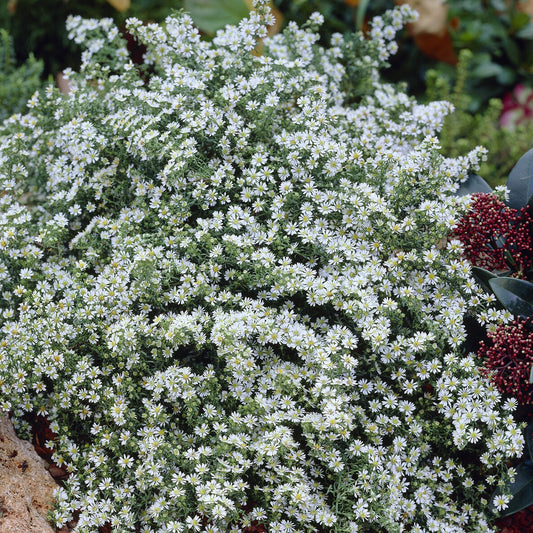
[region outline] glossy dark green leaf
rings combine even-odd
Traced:
[[[227,25],[236,25],[244,18],[248,16],[249,10],[245,0],[185,0],[184,5],[185,9],[191,16],[196,26],[205,32],[213,34],[219,29],[223,28]]]
[[[524,27],[529,23],[530,19],[529,14],[519,11],[518,11],[513,14],[511,21],[511,26],[510,30],[513,32],[517,31]]]
[[[473,173],[469,173],[468,177],[462,184],[461,182],[459,189],[453,194],[456,196],[465,196],[470,194],[479,193],[488,193],[492,192],[492,188],[490,186],[485,180],[478,175]]]
[[[533,315],[533,284],[527,281],[508,277],[489,278],[488,282],[492,290],[502,305],[514,315],[526,318]]]
[[[533,460],[533,422],[530,422],[527,426],[525,432],[525,436],[526,444],[529,454],[529,458]]]
[[[471,75],[476,78],[483,78],[495,77],[500,75],[503,68],[502,66],[498,64],[491,61],[487,61],[479,64],[471,70]]]
[[[529,22],[529,24],[525,26],[518,31],[516,32],[515,36],[522,39],[526,39],[530,40],[533,39],[533,24]]]
[[[533,149],[531,149],[522,156],[513,168],[510,173],[507,180],[506,185],[510,192],[507,204],[514,209],[519,209],[527,205],[527,201],[533,196]]]
[[[489,280],[498,277],[498,276],[487,270],[479,267],[474,266],[472,269],[472,274],[474,278],[485,291],[489,293],[493,292],[489,284]]]
[[[497,511],[494,507],[492,500],[489,504],[491,511],[501,517],[508,516],[513,514],[533,504],[533,467],[525,463],[521,463],[516,467],[517,473],[514,483],[510,484],[505,492],[509,492],[512,494],[512,498],[509,503],[509,505],[504,511]],[[494,494],[500,494],[500,490]]]
[[[515,81],[516,77],[516,70],[512,68],[507,67],[503,67],[497,75],[497,80],[500,84],[505,85],[510,85]],[[516,64],[519,60],[518,56],[516,58]]]
[[[495,9],[496,10],[503,12],[507,9],[508,5],[506,4],[505,0],[492,0],[490,3],[491,7]]]

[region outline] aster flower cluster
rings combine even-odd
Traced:
[[[203,42],[187,14],[175,14],[160,25],[128,20],[128,31],[147,47],[144,71],[131,63],[124,42],[110,20],[68,20],[71,37],[86,47],[80,74],[67,71],[73,91],[65,97],[51,87],[31,97],[28,113],[11,117],[0,128],[0,408],[11,413],[21,432],[28,412],[46,416],[57,438],[46,444],[70,475],[58,493],[53,519],[59,527],[77,516],[77,533],[95,533],[106,524],[114,531],[236,533],[255,522],[271,532],[323,531],[342,533],[373,531],[491,532],[488,502],[495,487],[509,478],[503,463],[523,450],[523,436],[513,420],[514,400],[504,401],[493,385],[477,371],[475,355],[462,353],[465,313],[477,314],[496,325],[506,317],[475,284],[459,240],[447,237],[469,204],[450,195],[484,154],[481,148],[455,160],[441,157],[436,136],[450,105],[440,102],[421,105],[379,80],[377,71],[392,50],[395,31],[414,16],[406,5],[374,20],[371,40],[334,35],[330,48],[317,46],[318,14],[303,29],[291,24],[283,34],[264,41],[261,54],[251,53],[271,18],[265,1],[259,1],[249,19],[219,32],[212,42]],[[352,78],[353,65],[360,65],[360,77]]]
[[[496,194],[480,193],[472,195],[473,202],[470,210],[460,221],[454,231],[455,236],[463,243],[465,256],[473,265],[493,271],[497,270],[502,271],[512,269],[516,277],[524,278],[532,265],[533,255],[533,227],[531,217],[524,207],[519,213],[516,209],[508,207]]]

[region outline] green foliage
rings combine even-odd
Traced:
[[[502,107],[502,100],[492,99],[489,103],[487,109],[473,113],[469,110],[473,98],[468,89],[468,80],[471,74],[471,62],[475,57],[470,51],[464,50],[460,55],[455,77],[455,84],[450,89],[450,80],[435,70],[428,71],[427,82],[428,87],[425,98],[429,101],[444,99],[454,104],[455,111],[447,117],[440,137],[443,153],[451,158],[466,153],[479,144],[489,149],[486,161],[482,163],[479,174],[493,187],[504,183],[515,162],[530,148],[533,137],[533,122],[529,121],[519,124],[515,130],[511,131],[500,126],[499,118]]]
[[[514,482],[505,487],[505,490],[510,492],[512,497],[509,501],[508,507],[505,508],[505,511],[498,513],[500,517],[508,516],[528,507],[533,503],[533,466],[530,465],[523,462],[516,467],[517,473]],[[493,506],[493,511],[496,512],[496,510]]]
[[[336,32],[345,33],[349,33],[355,29],[355,25],[356,9],[348,5],[342,0],[274,0],[274,4],[283,14],[286,20],[292,20],[301,25],[306,22],[310,15],[314,12],[320,12],[324,17],[325,23],[321,30],[321,34],[322,38],[328,40],[332,33]]]
[[[79,13],[86,17],[96,17],[109,16],[113,15],[113,9],[103,0],[99,0],[90,4],[86,2],[76,2],[76,6],[60,0],[18,0],[5,22],[6,26],[14,41],[14,45],[18,62],[32,53],[44,61],[46,74],[55,74],[67,66],[76,67],[80,53],[79,46],[68,40],[65,24],[65,20],[70,13]]]
[[[0,30],[0,121],[8,117],[12,114],[23,110],[27,101],[31,96],[41,85],[41,76],[43,69],[43,62],[35,59],[31,54],[26,61],[17,67],[15,63],[14,51],[11,38],[6,30]]]
[[[473,266],[472,269],[472,273],[474,278],[483,289],[488,293],[492,292],[491,288],[489,284],[489,280],[493,278],[497,278],[497,275],[481,267]]]
[[[249,10],[245,0],[185,0],[184,5],[185,9],[191,16],[197,26],[203,31],[210,33],[214,33],[219,29],[229,24],[236,24],[242,19],[248,15]]]
[[[96,18],[111,17],[122,28],[127,17],[134,16],[146,21],[163,19],[174,9],[180,9],[183,4],[182,0],[133,0],[129,9],[123,13],[119,13],[105,0],[100,0],[68,2],[60,0],[16,0],[12,12],[1,11],[0,25],[7,29],[13,38],[18,64],[31,53],[44,61],[45,66],[44,73],[53,75],[68,67],[75,68],[79,67],[80,47],[68,38],[65,22],[69,15],[79,15],[85,18]]]
[[[179,9],[183,7],[183,0],[132,0],[130,8],[119,18],[123,18],[132,16],[144,21],[161,21],[174,10]]]
[[[533,284],[525,280],[506,277],[496,277],[498,278],[489,279],[488,282],[492,290],[502,305],[516,316],[520,316],[524,318],[533,316]]]
[[[498,513],[500,517],[509,516],[522,510],[533,504],[533,422],[529,422],[525,430],[526,447],[527,453],[524,455],[528,458],[516,466],[517,474],[513,482],[503,487],[503,490],[511,494],[512,498],[509,502],[509,506],[503,511]],[[501,491],[497,491],[499,494]]]
[[[472,194],[481,192],[488,193],[492,192],[492,189],[485,180],[478,175],[473,173],[469,173],[468,179],[462,183],[459,189],[456,193],[457,196],[464,196]]]
[[[519,209],[531,203],[533,192],[533,148],[521,157],[510,173],[507,182],[507,186],[510,191],[509,204],[512,208]]]
[[[486,1],[455,0],[448,2],[450,19],[456,22],[456,27],[449,26],[455,50],[470,49],[474,54],[474,61],[471,67],[471,74],[469,89],[475,109],[495,97],[500,97],[517,83],[533,81],[532,61],[533,57],[533,26],[528,15],[519,10],[519,1],[490,0]]]

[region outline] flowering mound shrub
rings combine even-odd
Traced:
[[[440,157],[435,137],[450,106],[442,102],[422,106],[379,80],[377,69],[395,49],[394,34],[413,13],[405,6],[374,20],[371,39],[334,37],[328,50],[316,45],[317,14],[304,29],[291,24],[283,34],[264,41],[261,55],[251,53],[271,19],[262,1],[248,19],[217,34],[212,43],[202,41],[187,15],[173,15],[162,26],[128,20],[129,32],[147,47],[145,70],[135,68],[112,22],[71,18],[67,24],[73,40],[85,45],[81,74],[70,73],[72,92],[67,98],[52,88],[33,95],[27,114],[10,117],[0,131],[0,278],[2,303],[0,353],[1,408],[11,413],[22,432],[27,413],[46,415],[56,436],[53,459],[71,473],[58,495],[53,519],[58,526],[77,516],[76,532],[95,532],[104,525],[120,532],[239,532],[254,522],[272,532],[489,531],[491,516],[487,508],[495,487],[509,477],[503,462],[522,452],[523,438],[512,417],[516,402],[507,400],[477,371],[475,354],[462,354],[465,313],[483,316],[495,324],[505,318],[474,283],[459,241],[446,238],[468,203],[449,195],[480,161],[481,148],[457,160]],[[501,509],[509,498],[504,493],[493,501]]]

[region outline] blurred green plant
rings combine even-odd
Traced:
[[[305,23],[313,12],[319,12],[324,16],[325,22],[321,29],[321,37],[328,41],[332,33],[339,32],[344,34],[355,30],[355,21],[357,6],[357,2],[346,2],[343,0],[274,0],[274,4],[283,14],[286,20],[292,20],[301,25]],[[379,0],[375,3],[386,4]],[[387,3],[392,5],[392,1]]]
[[[184,0],[184,9],[189,13],[196,24],[202,31],[212,34],[217,30],[224,27],[228,24],[235,24],[248,15],[251,7],[251,1],[241,0]]]
[[[78,45],[68,39],[65,22],[69,14],[80,15],[85,18],[96,18],[111,17],[119,27],[123,27],[124,22],[127,17],[133,16],[146,21],[160,21],[174,9],[179,9],[184,5],[182,0],[104,0],[79,1],[59,0],[11,0],[0,8],[0,26],[7,30],[13,38],[17,64],[21,64],[30,53],[44,61],[44,73],[54,75],[67,67],[76,68],[79,64],[81,51]]]
[[[530,148],[533,137],[533,121],[520,122],[513,131],[500,126],[500,116],[503,105],[500,99],[492,98],[484,110],[473,113],[470,110],[473,97],[469,89],[468,81],[472,75],[471,65],[475,58],[475,54],[468,50],[463,50],[459,56],[459,62],[456,68],[454,85],[450,87],[449,79],[437,70],[429,70],[427,74],[427,91],[424,99],[428,101],[441,100],[451,101],[456,110],[447,117],[441,133],[442,153],[449,157],[463,155],[478,145],[483,145],[489,149],[487,160],[482,163],[479,173],[493,187],[504,184],[515,162]]]
[[[186,12],[190,14],[196,26],[209,37],[214,35],[216,31],[223,28],[227,25],[237,25],[240,20],[248,16],[253,6],[253,0],[184,0],[184,8]],[[271,1],[270,6],[275,18],[275,23],[269,28],[268,35],[273,35],[281,30],[283,23],[283,15]]]
[[[76,13],[88,17],[97,17],[112,16],[114,9],[104,0],[94,0],[94,2],[70,2],[63,0],[17,0],[9,2],[9,12],[3,17],[3,27],[8,30],[13,39],[17,63],[19,64],[31,53],[44,61],[44,71],[46,75],[51,74],[55,75],[59,71],[67,67],[76,67],[79,63],[80,47],[68,39],[65,24],[67,16],[71,13]]]
[[[474,53],[470,66],[468,89],[471,96],[470,109],[475,110],[487,103],[494,97],[501,97],[518,83],[533,84],[533,25],[529,15],[524,11],[527,2],[519,0],[454,0],[448,2],[449,10],[448,15],[450,33],[455,50],[469,49]]]
[[[28,100],[41,84],[41,75],[44,67],[43,62],[36,59],[32,54],[19,66],[16,65],[12,39],[6,30],[0,29],[0,122],[14,113],[15,113],[23,110]]]

